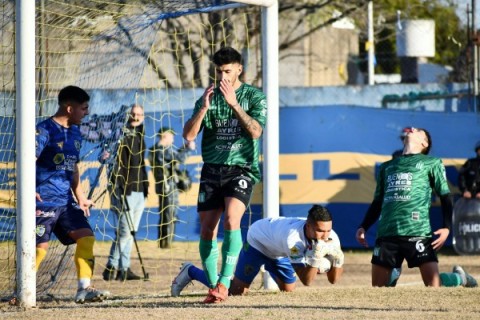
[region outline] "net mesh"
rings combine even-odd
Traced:
[[[98,160],[105,147],[114,148],[123,137],[123,129],[131,104],[141,104],[145,112],[145,152],[157,142],[159,128],[167,126],[179,131],[191,113],[195,100],[201,96],[205,87],[214,80],[211,57],[216,50],[226,45],[239,49],[245,57],[244,81],[258,85],[259,57],[259,37],[255,22],[260,20],[260,9],[225,1],[68,1],[45,0],[36,2],[36,71],[37,94],[35,110],[38,122],[54,114],[57,108],[57,92],[66,85],[76,85],[85,89],[90,95],[90,114],[80,128],[84,139],[79,166],[83,188],[96,203],[89,221],[96,234],[96,278],[100,277],[107,260],[109,246],[115,238],[116,216],[111,209],[108,185],[110,170]],[[1,62],[0,151],[0,289],[3,297],[11,296],[15,287],[15,120],[14,116],[15,90],[15,5],[13,1],[3,1],[1,5]],[[145,285],[160,291],[168,290],[169,282],[159,280],[156,276],[177,269],[179,263],[187,254],[198,251],[196,244],[190,244],[198,239],[198,224],[196,210],[196,194],[201,158],[197,149],[182,166],[192,176],[193,186],[189,191],[180,193],[173,241],[183,244],[163,251],[158,249],[158,230],[161,220],[154,178],[147,159],[149,194],[136,238],[139,250],[132,249],[132,269],[149,277],[150,282],[142,282],[135,290],[145,292]],[[75,250],[75,245],[65,247],[55,239],[50,242],[47,256],[38,270],[37,281],[37,296],[71,295],[76,286],[76,272],[72,257]],[[180,147],[183,139],[178,135],[174,145]],[[104,284],[111,287],[120,285],[112,282]]]

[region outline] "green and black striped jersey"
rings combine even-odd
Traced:
[[[424,154],[415,154],[413,155],[405,155],[386,162],[381,165],[377,179],[377,184],[375,192],[375,200],[383,201],[377,232],[377,237],[396,236],[432,236],[429,212],[432,199],[432,190],[440,196],[450,193],[446,177],[445,168],[441,160]]]
[[[230,165],[238,165],[243,167],[250,172],[250,176],[255,183],[260,181],[259,156],[259,147],[260,139],[252,139],[245,131],[237,119],[233,111],[228,105],[224,97],[218,88],[216,88],[209,108],[203,120],[201,130],[203,130],[202,143],[202,157],[204,163]],[[267,108],[265,94],[259,89],[247,84],[242,84],[236,91],[236,97],[239,104],[248,115],[254,119],[263,127],[265,128]],[[192,117],[196,114],[203,104],[203,97],[197,100]]]

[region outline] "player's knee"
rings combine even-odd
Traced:
[[[437,279],[432,279],[424,280],[424,285],[427,287],[432,287],[436,288],[441,287],[441,282],[439,278],[438,279],[436,278]]]
[[[232,288],[233,287],[229,288],[229,295],[234,296],[238,296],[247,294],[249,290],[248,288],[240,287],[236,287]]]
[[[291,283],[293,284],[287,284],[279,285],[280,290],[286,292],[292,292],[294,291],[296,286],[295,283]],[[304,284],[307,286],[311,285],[310,284],[310,283],[308,284]]]
[[[307,281],[303,282],[303,285],[308,287],[312,285],[313,281]]]
[[[233,278],[229,290],[229,294],[233,296],[243,295],[247,293],[249,290],[249,285],[246,283],[237,279],[238,278]]]
[[[83,238],[90,237],[94,237],[94,235],[93,231],[89,228],[83,228],[75,230],[69,232],[68,234],[70,238],[71,238],[78,243],[78,240]]]

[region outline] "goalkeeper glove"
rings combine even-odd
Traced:
[[[324,257],[326,253],[321,251],[322,246],[320,242],[325,242],[321,241],[314,241],[312,247],[312,248],[307,250],[305,255],[306,263],[310,266],[315,268],[319,268],[320,267],[322,262],[320,259]]]
[[[339,268],[343,267],[344,261],[344,254],[341,249],[340,247],[331,245],[330,244],[326,258],[330,260],[332,264],[332,267]]]
[[[325,257],[329,252],[329,246],[325,241],[321,240],[316,240],[318,241],[315,241],[312,247],[312,250],[314,253],[315,258],[319,259]]]
[[[321,273],[325,273],[329,272],[332,266],[331,260],[327,258],[329,257],[327,255],[326,257],[322,257],[320,260],[320,264],[318,268],[318,272]]]
[[[331,267],[341,268],[344,263],[344,254],[339,246],[319,240],[314,242],[311,249],[307,250],[306,255],[306,263],[313,267],[319,268],[320,272],[325,269],[327,273]]]

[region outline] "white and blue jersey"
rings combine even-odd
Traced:
[[[267,218],[261,219],[252,224],[249,229],[247,235],[247,241],[240,253],[234,276],[245,283],[251,284],[263,264],[265,269],[272,277],[281,281],[286,284],[290,284],[296,282],[296,275],[293,265],[306,266],[306,253],[309,248],[311,249],[311,241],[307,239],[304,229],[306,222],[306,218],[290,218],[281,217],[277,218]],[[330,236],[332,243],[340,247],[340,242],[336,233],[332,229]]]
[[[306,223],[306,218],[293,218],[279,217],[273,218],[261,219],[252,224],[249,229],[247,235],[247,243],[266,256],[272,259],[287,257],[292,264],[306,264],[305,255],[308,248],[311,245],[305,234],[304,228]],[[335,232],[331,229],[330,237],[333,244],[340,247],[340,240]]]
[[[82,138],[78,126],[73,125],[68,128],[62,126],[55,122],[52,118],[48,118],[37,125],[36,130],[36,191],[40,196],[43,202],[37,200],[36,207],[57,207],[64,206],[73,202],[73,197],[71,189],[72,180],[76,165],[79,160],[79,154],[82,142]]]

